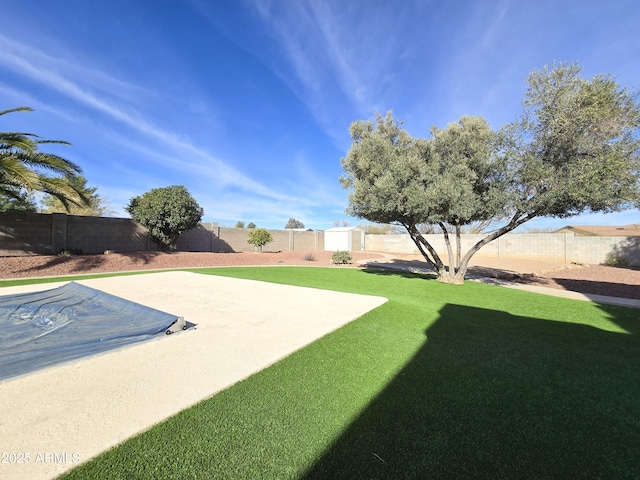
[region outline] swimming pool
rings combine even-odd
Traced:
[[[74,282],[59,287],[37,292],[0,296],[0,381],[65,362],[97,354],[172,333],[185,327],[185,322],[181,317],[160,311]]]

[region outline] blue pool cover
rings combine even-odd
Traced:
[[[77,283],[72,282],[58,288],[32,293],[0,296],[0,381],[61,363],[151,339],[170,332],[171,327],[182,318],[129,301]]]

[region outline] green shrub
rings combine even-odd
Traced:
[[[348,264],[350,263],[352,259],[352,255],[347,251],[336,251],[332,256],[332,262],[335,264]]]
[[[614,267],[624,268],[629,266],[629,260],[621,255],[609,253],[603,263],[602,261],[602,265]]]
[[[248,243],[252,244],[257,247],[262,251],[262,247],[268,243],[273,242],[273,237],[269,231],[265,229],[261,228],[256,228],[258,229],[253,230],[249,233],[249,237],[247,241]]]

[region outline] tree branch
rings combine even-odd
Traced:
[[[415,225],[409,225],[403,223],[403,225],[407,230],[411,238],[418,249],[430,266],[440,274],[444,269],[444,265],[436,251],[433,247],[422,235],[417,229]],[[421,246],[424,245],[432,257],[431,259]]]
[[[528,214],[523,217],[519,218],[522,214],[518,210],[512,218],[510,222],[479,241],[466,253],[462,260],[457,273],[461,273],[463,277],[468,267],[468,264],[473,255],[485,245],[511,231],[526,222],[536,217],[537,213],[535,212]]]

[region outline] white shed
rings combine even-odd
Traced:
[[[360,251],[364,250],[364,238],[363,231],[356,227],[335,227],[324,231],[324,241],[325,251]]]

